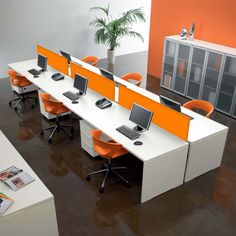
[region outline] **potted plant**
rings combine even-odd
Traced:
[[[89,23],[99,29],[95,33],[94,41],[97,43],[105,44],[109,46],[107,57],[108,57],[108,64],[114,64],[115,60],[115,48],[120,47],[120,41],[123,37],[128,36],[132,37],[137,38],[143,42],[144,40],[141,34],[133,30],[131,26],[135,23],[139,22],[146,22],[145,15],[142,7],[136,9],[132,9],[122,13],[119,18],[113,19],[110,13],[109,4],[108,7],[94,7],[89,10],[94,11],[99,11],[101,14],[101,16],[95,16],[94,20]]]

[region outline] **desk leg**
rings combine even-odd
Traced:
[[[228,129],[225,129],[225,130],[198,141],[190,143],[190,147],[187,161],[185,179],[184,181],[187,182],[203,174],[220,166],[224,149],[227,136]]]
[[[143,203],[161,194],[182,184],[183,184],[185,168],[188,148],[188,143],[182,148],[178,149],[174,151],[161,156],[159,156],[143,163],[143,176],[142,185],[141,202]]]

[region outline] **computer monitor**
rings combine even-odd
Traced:
[[[40,54],[38,54],[38,65],[41,69],[41,71],[40,72],[48,70],[47,69],[47,57],[44,56]]]
[[[170,108],[171,108],[178,112],[181,112],[181,104],[164,96],[160,95],[160,100],[161,104],[163,104]]]
[[[114,80],[114,78],[112,73],[102,68],[100,68],[100,71],[102,75],[108,79],[112,80],[113,82]]]
[[[68,65],[70,63],[71,59],[71,58],[70,54],[61,50],[60,51],[61,55],[67,59],[68,61]]]
[[[74,83],[74,87],[79,90],[80,94],[81,95],[85,95],[87,90],[88,79],[78,74],[75,75]]]
[[[148,130],[151,123],[152,118],[153,116],[153,112],[150,111],[145,108],[134,103],[132,107],[132,109],[130,115],[129,120],[138,125],[133,128],[138,131],[143,131]]]

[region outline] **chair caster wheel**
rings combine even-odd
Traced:
[[[33,110],[35,107],[34,105],[31,106]]]
[[[130,183],[126,184],[126,188],[130,188],[132,186],[129,184]]]
[[[90,181],[91,177],[88,175],[87,177],[86,175],[86,180],[89,181]]]
[[[100,187],[99,190],[100,193],[104,193],[104,188],[102,187]]]
[[[51,137],[48,141],[49,144],[52,144],[52,140]]]
[[[40,135],[44,135],[44,131],[42,131],[41,130]]]
[[[74,139],[73,135],[70,135],[70,139],[73,140]]]
[[[14,110],[17,111],[17,107],[15,107]]]
[[[12,106],[12,102],[10,102],[8,103],[10,107]]]

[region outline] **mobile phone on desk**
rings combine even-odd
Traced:
[[[100,109],[104,109],[112,106],[112,102],[106,99],[107,98],[101,98],[103,99],[98,99],[100,100],[96,101],[95,105],[99,107]]]

